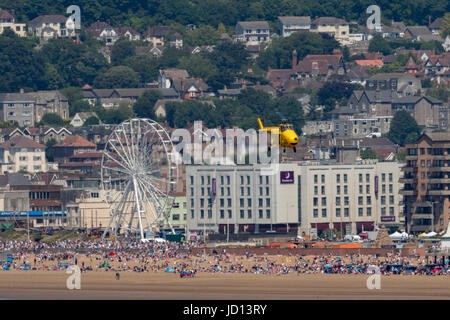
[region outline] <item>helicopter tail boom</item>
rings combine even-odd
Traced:
[[[264,128],[260,118],[257,119],[261,130],[262,129]]]

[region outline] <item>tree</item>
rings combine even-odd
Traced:
[[[72,116],[79,112],[86,112],[90,111],[91,107],[91,106],[88,101],[83,100],[79,100],[70,105],[69,106],[69,115]]]
[[[58,114],[54,113],[45,113],[41,119],[39,126],[43,125],[56,126],[64,126],[64,122],[63,120]]]
[[[53,162],[54,160],[54,146],[57,142],[53,137],[46,142],[46,148],[45,152],[47,161],[49,162]]]
[[[147,55],[137,55],[135,56],[130,56],[124,60],[124,65],[129,67],[135,71],[139,76],[141,83],[146,83],[151,82],[158,79],[159,71],[159,62],[155,57]]]
[[[186,69],[191,76],[203,79],[207,81],[209,79],[219,74],[217,67],[208,59],[200,55],[192,55],[190,56],[182,57],[178,67],[182,69]]]
[[[386,55],[391,54],[392,50],[388,41],[381,36],[381,35],[378,34],[372,38],[369,44],[368,52],[380,52],[384,54],[382,55]]]
[[[443,21],[442,21],[440,34],[442,38],[442,39],[446,39],[447,36],[450,35],[450,12],[448,12],[444,14]]]
[[[105,72],[100,74],[95,78],[94,83],[94,87],[99,88],[136,88],[140,87],[139,75],[135,71],[128,67],[124,66],[117,66],[111,68]]]
[[[342,105],[346,105],[348,98],[353,94],[354,88],[353,84],[349,83],[336,81],[326,82],[319,90],[317,94],[318,96],[318,104],[326,106],[325,111],[327,112],[333,110],[336,104]]]
[[[160,91],[156,89],[151,89],[146,91],[141,95],[133,106],[134,111],[138,117],[147,118],[154,118],[154,107],[157,100],[162,98],[163,97]]]
[[[361,159],[378,159],[378,155],[377,154],[374,150],[370,149],[363,149],[365,150],[361,150],[360,153]]]
[[[92,116],[87,119],[86,120],[83,125],[84,126],[94,125],[98,125],[99,123],[99,119],[97,117],[93,116]]]
[[[220,36],[218,31],[212,27],[207,25],[203,25],[190,32],[188,32],[184,38],[184,43],[190,46],[213,45],[219,44],[218,43]]]
[[[135,46],[134,42],[130,41],[127,39],[121,39],[117,41],[116,41],[113,46],[111,52],[111,63],[116,66],[121,65],[123,65],[125,60],[126,59],[135,55]]]
[[[392,142],[401,146],[403,146],[407,143],[413,142],[412,140],[420,135],[421,131],[415,119],[411,116],[409,112],[405,110],[398,110],[395,114],[391,123],[389,133],[388,131],[387,138]]]

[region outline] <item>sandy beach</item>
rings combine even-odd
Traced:
[[[169,273],[145,273],[121,272],[121,280],[116,280],[114,272],[90,272],[81,274],[81,290],[70,290],[66,288],[66,279],[70,276],[63,271],[7,271],[0,273],[0,299],[177,299],[185,299],[189,300],[202,299],[230,299],[234,300],[257,299],[281,299],[285,300],[310,299],[343,299],[347,300],[358,299],[370,300],[377,299],[450,299],[450,278],[445,276],[404,276],[398,275],[381,277],[381,290],[369,290],[366,286],[367,275],[347,275],[297,274],[279,275],[237,274],[217,274],[199,273],[193,278],[180,278],[179,274]]]

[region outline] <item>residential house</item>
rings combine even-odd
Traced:
[[[3,143],[16,136],[24,136],[25,134],[23,131],[18,128],[0,128],[0,143]],[[24,132],[26,130],[25,128]]]
[[[35,99],[30,95],[22,92],[20,93],[0,93],[0,121],[9,122],[17,122],[21,127],[25,127],[34,126],[35,123],[34,114]]]
[[[422,88],[420,79],[418,79],[410,74],[404,73],[381,73],[374,75],[368,79],[366,85],[366,89],[371,90],[393,90],[397,93],[402,96],[414,95]]]
[[[443,103],[435,98],[424,96],[407,96],[403,97],[394,98],[392,102],[392,112],[395,113],[396,111],[404,109],[411,113],[418,125],[428,127],[438,127],[441,129],[447,130],[447,120],[444,124],[442,121],[439,121],[441,117],[440,118],[439,110],[443,107]],[[440,127],[443,123],[446,127]]]
[[[437,18],[428,26],[430,27],[428,27],[433,34],[438,35],[440,34],[442,22],[443,22],[443,18]]]
[[[144,36],[145,41],[151,43],[153,47],[163,47],[165,44],[165,38],[169,31],[170,31],[170,27],[166,26],[155,26],[153,27],[148,27],[148,29],[145,35]]]
[[[41,121],[43,115],[47,113],[54,113],[59,115],[63,119],[69,118],[69,101],[61,92],[56,90],[50,91],[44,91],[30,92],[27,94],[35,98],[35,103],[34,112],[35,122]]]
[[[113,131],[117,126],[112,124],[101,124],[97,125],[93,125],[81,127],[73,128],[72,133],[82,137],[88,141],[93,143],[97,145],[97,150],[103,150],[105,145]]]
[[[130,41],[134,41],[141,40],[141,36],[140,33],[135,30],[131,27],[125,27],[121,26],[123,27],[118,27],[114,29],[116,33],[119,38],[124,38],[129,40]]]
[[[393,90],[355,90],[352,94],[348,100],[348,107],[360,113],[366,114],[372,117],[375,116],[392,116],[392,100],[399,95]]]
[[[412,76],[416,76],[419,71],[421,68],[421,66],[417,65],[412,57],[410,57],[405,66],[405,72],[412,75]]]
[[[45,153],[45,145],[40,144],[27,137],[19,135],[12,138],[3,143],[0,144],[0,148],[1,172],[27,172],[31,173],[38,172],[47,172],[47,163]]]
[[[355,63],[358,65],[366,67],[377,67],[379,68],[383,66],[384,64],[382,60],[381,59],[377,60],[369,60],[365,59],[363,60],[355,60]]]
[[[63,15],[43,15],[35,18],[28,23],[29,32],[36,36],[45,41],[52,38],[72,37],[76,35],[74,29],[66,29],[66,23],[68,18]]]
[[[184,100],[180,99],[158,99],[155,104],[154,109],[154,114],[155,114],[157,118],[166,118],[166,103],[171,102],[181,102]]]
[[[173,89],[178,93],[180,98],[184,100],[195,99],[201,97],[207,97],[208,95],[209,87],[203,80],[190,78],[191,79],[173,79],[172,82]]]
[[[326,78],[332,75],[345,75],[346,69],[341,54],[321,55],[317,55],[309,54],[302,60],[293,68],[297,78],[300,79],[312,78],[320,76]]]
[[[21,37],[25,37],[26,35],[26,24],[24,23],[16,23],[15,20],[14,13],[13,9],[11,13],[7,11],[0,8],[0,34],[1,34],[6,30],[10,30],[14,31],[17,35]]]
[[[277,23],[278,25],[279,34],[284,37],[290,36],[292,33],[300,31],[309,31],[311,27],[311,18],[308,16],[285,16],[283,17],[278,17]]]
[[[264,21],[241,21],[237,23],[235,28],[236,40],[244,43],[247,45],[258,45],[262,43],[270,41],[270,28],[268,22]]]
[[[171,68],[162,70],[159,71],[158,82],[161,88],[173,88],[173,81],[176,80],[185,80],[189,78],[189,75],[187,71],[183,69]]]
[[[38,128],[27,128],[23,131],[24,135],[37,142],[42,144],[46,144],[49,140],[53,139],[59,142],[64,140],[68,136],[72,135],[72,132],[67,129],[63,127],[57,128],[42,126]]]
[[[74,155],[81,153],[95,152],[97,146],[93,143],[88,141],[82,137],[73,135],[74,136],[70,136],[54,145],[54,158],[55,162],[68,162],[69,158]]]
[[[405,32],[405,38],[408,38],[414,41],[442,41],[442,40],[438,35],[434,34],[425,26],[407,26]]]
[[[90,26],[86,29],[86,33],[89,34],[98,40],[105,41],[107,45],[112,45],[119,37],[119,36],[113,27],[109,25],[109,24],[105,22],[101,22],[97,21]]]
[[[349,27],[349,23],[342,19],[337,18],[333,17],[321,17],[312,21],[311,26],[311,32],[323,33],[327,34],[333,37],[338,41],[339,41],[341,45],[346,45],[350,44],[349,39],[350,30]]]
[[[433,78],[445,73],[450,70],[450,54],[449,52],[445,52],[439,55],[431,55],[427,62],[425,63],[424,68],[425,75],[431,76]]]
[[[367,79],[371,77],[371,75],[368,67],[360,66],[362,65],[352,64],[346,71],[346,76],[348,80],[352,83],[356,83],[361,85],[364,87],[366,84]]]
[[[98,119],[99,119],[96,113],[94,112],[79,112],[75,114],[71,122],[70,123],[71,126],[75,127],[79,127],[84,125],[85,121],[91,117],[95,117]]]
[[[177,32],[170,36],[169,42],[170,46],[172,46],[178,49],[181,49],[183,46],[183,36]]]

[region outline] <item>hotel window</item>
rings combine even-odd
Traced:
[[[40,170],[41,168],[41,166],[39,165],[35,165],[34,168],[34,170]]]
[[[244,183],[244,176],[240,176],[241,185],[245,184]]]
[[[200,210],[200,219],[204,219],[204,210],[202,210],[204,209]]]
[[[341,215],[341,209],[340,208],[336,208],[336,217],[340,217]]]
[[[389,173],[389,182],[393,182],[393,174],[391,173]]]
[[[313,199],[313,205],[316,206],[318,205],[318,199],[319,198],[315,197]]]
[[[259,184],[263,184],[263,178],[260,174],[259,179]]]
[[[266,176],[266,184],[269,184],[269,176]]]
[[[327,211],[324,207],[324,209],[322,209],[322,217],[326,217],[327,215]]]
[[[382,173],[382,182],[385,182],[386,178],[386,177],[385,173]]]
[[[336,177],[336,182],[339,183],[340,183],[340,174],[337,174]]]
[[[210,209],[208,209],[208,219],[211,219],[212,217],[212,210]]]
[[[269,207],[270,207],[270,198],[266,198],[266,206]]]
[[[223,219],[224,219],[224,210],[220,210],[220,218]]]
[[[220,199],[220,207],[224,207],[224,199]]]
[[[243,196],[244,196],[244,187],[241,187],[240,190],[240,195]]]
[[[348,217],[349,215],[349,208],[344,208],[344,217]]]
[[[243,219],[244,219],[244,210],[240,210],[240,218]]]
[[[248,219],[251,219],[252,217],[252,210],[249,210],[247,211],[248,215]]]
[[[224,176],[220,176],[220,180],[222,185],[224,184]]]
[[[363,198],[364,197],[360,196],[358,198],[358,205],[363,205]]]
[[[369,194],[370,192],[370,185],[366,185],[366,193]]]
[[[359,185],[359,193],[362,194],[363,192],[363,185]]]
[[[381,196],[381,205],[385,205],[386,203],[386,196]]]
[[[421,167],[425,167],[425,160],[421,160]]]
[[[359,217],[363,216],[363,208],[358,208],[358,216],[361,216]]]
[[[348,186],[346,185],[344,185],[344,194],[348,194]]]
[[[382,186],[382,193],[386,193],[386,186],[384,183]]]
[[[269,194],[270,196],[269,187],[266,187],[266,193],[267,197]]]
[[[211,182],[211,177],[209,176],[207,176],[207,184],[209,185]]]
[[[318,193],[318,186],[314,186],[314,195],[317,195]]]
[[[369,183],[370,181],[370,174],[366,174],[366,183]]]
[[[318,218],[318,209],[313,209],[313,216],[314,218]]]
[[[224,187],[221,187],[221,196],[224,196]]]
[[[191,210],[191,219],[194,219],[194,210]]]
[[[367,208],[366,209],[366,214],[367,216],[371,216],[371,208],[369,207]]]
[[[242,198],[240,198],[240,207],[244,207],[244,199]]]
[[[339,194],[340,194],[341,188],[340,186],[337,186],[336,193]]]
[[[232,210],[228,210],[228,218],[231,219],[232,217]]]
[[[251,202],[252,199],[247,199],[247,206],[250,207],[251,207],[252,203],[252,200]]]
[[[363,175],[361,174],[359,174],[359,182],[362,183],[363,181]]]
[[[204,196],[204,189],[202,186],[201,191],[201,196]]]
[[[386,208],[384,207],[382,208],[381,209],[381,214],[382,216],[386,216]]]
[[[191,191],[191,195],[194,196],[194,188],[191,187],[190,189]]]
[[[201,184],[204,185],[204,176],[201,176]]]
[[[316,175],[314,175],[314,183],[318,183],[318,176]]]
[[[348,178],[347,180],[347,174],[344,174],[344,183],[347,183]]]
[[[393,193],[393,185],[391,184],[389,184],[389,193]]]
[[[194,177],[192,176],[190,176],[190,184],[193,185],[194,183]]]
[[[194,199],[193,198],[189,199],[191,200],[191,207],[194,207]]]
[[[229,186],[230,182],[230,176],[227,176],[227,183]]]
[[[261,186],[259,189],[259,195],[262,196],[263,194],[263,189]]]
[[[394,204],[394,196],[389,196],[389,204]]]
[[[324,195],[325,193],[325,186],[321,186],[321,194]]]
[[[337,206],[341,205],[341,200],[340,202],[341,198],[340,197],[336,197],[336,204]]]
[[[259,207],[262,207],[263,205],[263,199],[261,198],[260,197],[258,203],[259,201]]]
[[[321,183],[325,183],[325,175],[321,175]]]
[[[367,205],[371,205],[371,196],[367,196],[366,199],[366,203]]]
[[[227,202],[229,208],[230,207],[232,206],[232,199],[230,198],[227,199],[228,201],[227,200],[228,204]]]
[[[259,219],[263,219],[263,210],[260,210],[258,211]]]
[[[390,216],[394,216],[394,207],[390,207],[389,210]]]
[[[248,174],[247,176],[247,184],[250,184],[251,182],[250,176]]]
[[[326,204],[326,197],[322,197],[321,202],[322,206],[325,206]]]
[[[266,210],[266,218],[269,219],[270,219],[270,209]]]
[[[200,206],[203,207],[204,207],[204,200],[202,197],[200,200]]]
[[[230,196],[231,196],[231,188],[229,187],[227,187],[227,195]]]
[[[344,205],[347,205],[345,206],[349,205],[349,197],[344,197]]]

